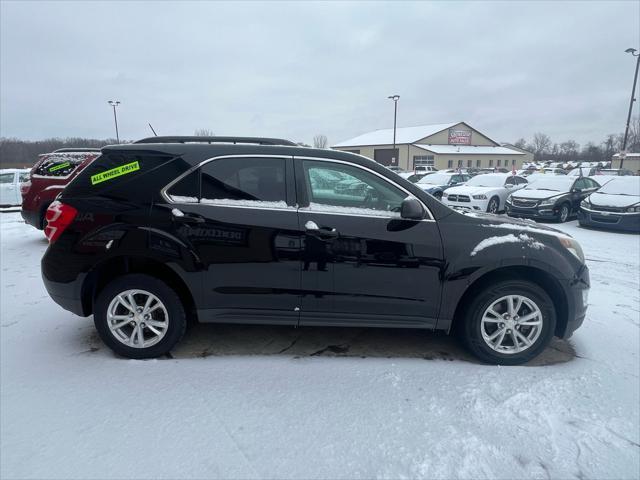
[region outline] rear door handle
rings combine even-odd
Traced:
[[[200,224],[205,222],[204,217],[196,214],[186,214],[177,208],[173,208],[171,212],[173,217],[175,221],[188,224]]]
[[[335,238],[339,236],[339,232],[335,228],[325,227],[320,227],[313,221],[310,220],[305,223],[305,229],[307,234],[321,238]]]

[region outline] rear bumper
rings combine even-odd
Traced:
[[[583,226],[640,233],[640,213],[624,213],[602,212],[581,208],[578,214],[579,225]]]
[[[47,250],[41,262],[42,270],[42,279],[46,289],[51,298],[59,305],[63,308],[79,316],[88,316],[82,302],[82,287],[85,274],[80,274],[71,281],[65,282],[55,281],[48,277],[47,273],[57,268],[49,262],[47,256],[50,250]]]
[[[40,224],[40,215],[38,211],[26,210],[25,211],[24,206],[21,212],[22,217],[26,223],[33,226],[38,229],[42,229],[42,226]]]

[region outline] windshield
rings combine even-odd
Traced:
[[[617,177],[605,184],[599,191],[599,193],[618,195],[640,196],[640,178],[636,177]]]
[[[535,178],[531,184],[524,188],[527,190],[546,190],[562,192],[569,190],[575,179],[561,176],[551,176],[543,178]]]
[[[452,175],[434,173],[434,174],[428,175],[420,179],[418,183],[422,184],[439,185],[443,185],[448,183]]]
[[[478,175],[466,182],[466,186],[487,187],[499,187],[504,186],[507,177],[500,175]]]

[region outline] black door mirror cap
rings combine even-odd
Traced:
[[[412,196],[407,196],[403,201],[401,205],[401,218],[411,220],[422,220],[425,215],[425,210],[421,202],[417,198]]]

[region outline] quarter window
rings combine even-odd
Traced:
[[[383,179],[363,169],[347,165],[328,162],[306,160],[302,162],[309,203],[309,209],[322,211],[350,213],[356,215],[360,214],[371,215],[397,216],[406,194]]]

